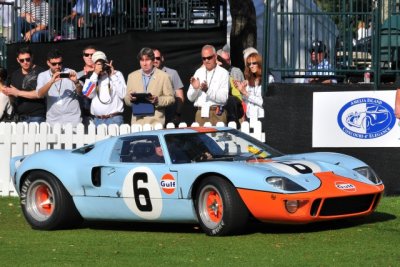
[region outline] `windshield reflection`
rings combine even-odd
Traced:
[[[281,153],[265,144],[237,130],[226,130],[224,131],[205,132],[182,134],[171,134],[165,135],[165,138],[170,156],[173,163],[184,163],[208,161],[242,161],[252,159],[266,159],[281,156]]]

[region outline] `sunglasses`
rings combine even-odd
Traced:
[[[92,53],[84,53],[82,54],[86,57],[92,56],[94,54]]]
[[[249,67],[252,65],[258,65],[258,63],[256,62],[248,62],[247,65]]]
[[[53,66],[59,65],[62,65],[64,63],[61,61],[59,62],[51,62],[49,63]]]
[[[23,59],[18,59],[18,60],[20,63],[29,62],[31,61],[31,58],[21,58]]]
[[[156,60],[160,61],[161,59],[161,57],[155,57],[155,61]]]
[[[212,56],[204,57],[202,57],[202,59],[203,61],[210,60],[215,56],[213,54]]]

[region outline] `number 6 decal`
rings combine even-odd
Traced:
[[[143,219],[153,220],[159,218],[161,214],[163,206],[161,190],[158,182],[152,170],[146,167],[138,167],[129,171],[129,172],[125,177],[122,190],[122,196],[125,203],[130,210],[137,216]]]
[[[152,211],[152,207],[149,190],[145,187],[139,187],[139,181],[142,181],[142,183],[148,183],[148,179],[147,174],[142,172],[137,172],[139,173],[134,173],[133,178],[133,187],[134,197],[137,208],[141,211],[148,211],[146,212]],[[142,200],[144,200],[145,204],[141,204]]]

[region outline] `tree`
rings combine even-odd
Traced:
[[[257,47],[257,36],[256,15],[255,8],[252,0],[229,0],[231,17],[232,17],[232,27],[230,35],[231,54],[232,64],[239,67],[243,69],[244,66],[242,50],[250,46]]]

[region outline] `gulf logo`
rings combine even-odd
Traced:
[[[341,190],[350,192],[354,192],[356,191],[356,187],[352,184],[344,182],[338,181],[339,182],[335,182],[336,189],[337,188]]]
[[[165,174],[162,178],[160,182],[160,185],[164,193],[169,194],[175,193],[174,192],[176,188],[176,182],[174,178],[171,174]]]

